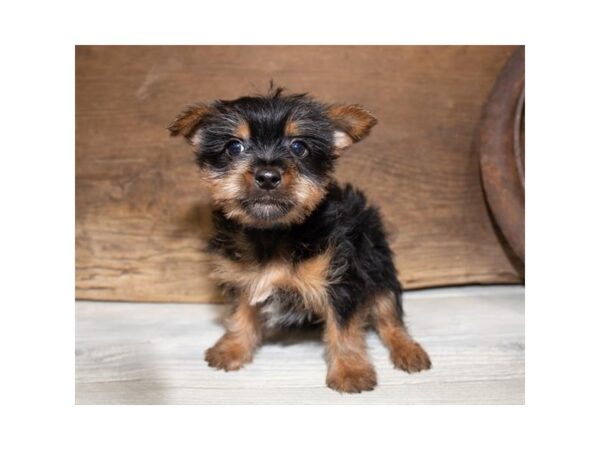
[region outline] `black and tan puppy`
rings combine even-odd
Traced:
[[[428,355],[409,335],[404,325],[400,285],[378,211],[369,205],[361,192],[349,186],[341,187],[331,178],[336,159],[352,144],[366,137],[377,120],[367,111],[358,105],[325,105],[305,95],[284,95],[281,89],[273,89],[265,96],[242,97],[236,100],[193,105],[180,114],[169,127],[171,134],[184,136],[194,147],[203,178],[208,184],[214,200],[213,218],[216,231],[209,247],[214,255],[213,276],[232,298],[235,308],[224,335],[205,353],[208,364],[219,369],[236,370],[251,361],[266,327],[283,327],[323,320],[328,368],[326,385],[341,392],[357,392],[374,389],[377,376],[365,350],[365,326],[372,324],[390,351],[393,364],[403,370],[414,373],[431,367]]]

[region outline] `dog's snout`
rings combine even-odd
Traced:
[[[274,168],[261,168],[255,172],[255,182],[257,186],[261,189],[265,190],[269,190],[277,188],[281,183],[281,174],[279,170]]]

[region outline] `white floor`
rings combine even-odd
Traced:
[[[357,394],[340,394],[325,387],[326,366],[323,357],[323,348],[318,332],[300,332],[266,344],[258,352],[252,364],[238,372],[223,372],[207,367],[202,354],[222,333],[221,321],[226,308],[219,305],[184,304],[154,304],[107,302],[76,302],[76,404],[524,404],[524,326],[524,288],[515,286],[449,288],[410,292],[405,295],[405,308],[409,327],[413,335],[429,352],[433,365],[432,371],[412,375],[393,369],[385,350],[374,333],[368,335],[369,350],[378,373],[378,386],[374,391]]]

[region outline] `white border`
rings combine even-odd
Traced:
[[[0,181],[2,212],[2,362],[2,403],[6,414],[2,434],[3,448],[34,448],[50,445],[89,448],[269,447],[351,447],[376,448],[427,447],[446,448],[528,448],[552,444],[585,449],[598,442],[595,415],[588,410],[597,402],[597,337],[599,224],[598,213],[598,84],[597,15],[584,2],[550,3],[505,1],[500,3],[454,1],[396,3],[380,1],[344,2],[307,1],[291,3],[251,1],[239,2],[114,2],[8,2],[2,9],[2,174]],[[268,43],[341,44],[527,44],[527,407],[73,407],[74,187],[74,44],[135,44],[264,44]]]

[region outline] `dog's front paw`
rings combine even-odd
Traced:
[[[429,357],[425,350],[415,341],[410,341],[410,343],[392,349],[391,354],[391,358],[393,363],[396,368],[403,370],[409,373],[419,372],[421,371],[431,369],[431,362]]]
[[[370,364],[366,364],[357,366],[351,366],[343,364],[337,364],[329,370],[326,382],[328,387],[334,390],[345,393],[359,393],[363,391],[370,391],[374,389],[377,384],[377,379],[375,370]]]
[[[231,371],[238,370],[248,363],[252,361],[252,350],[232,339],[225,338],[216,343],[213,347],[209,348],[205,353],[205,359],[208,363],[209,366],[227,371]]]

